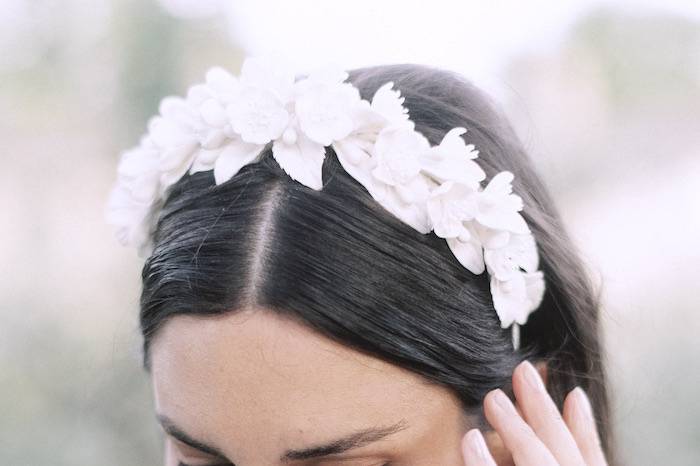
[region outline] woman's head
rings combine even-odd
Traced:
[[[382,208],[357,181],[344,171],[330,147],[323,164],[323,189],[317,192],[289,178],[267,150],[260,162],[244,166],[231,180],[216,186],[211,171],[186,175],[173,188],[159,218],[153,253],[144,264],[140,319],[144,338],[144,363],[153,375],[158,407],[168,417],[180,416],[179,426],[213,443],[239,465],[267,464],[288,449],[322,442],[356,429],[399,423],[405,427],[386,439],[386,455],[352,463],[370,466],[383,457],[408,464],[453,464],[459,439],[452,450],[443,450],[471,425],[483,426],[480,401],[494,387],[508,387],[513,368],[524,358],[546,361],[550,393],[560,406],[566,393],[577,384],[587,390],[598,413],[602,438],[607,439],[607,399],[597,331],[597,302],[553,204],[509,125],[484,95],[457,74],[416,65],[394,65],[351,70],[349,79],[366,99],[389,80],[400,90],[417,130],[436,145],[451,127],[467,127],[467,140],[479,149],[479,163],[489,178],[503,169],[515,173],[513,188],[524,200],[523,214],[536,239],[547,287],[543,302],[521,329],[521,350],[513,351],[510,331],[501,327],[491,299],[487,274],[474,275],[458,263],[442,237],[421,234]],[[424,456],[407,448],[425,441],[435,451],[420,449]]]

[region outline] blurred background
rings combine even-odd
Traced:
[[[458,70],[493,96],[509,116],[556,199],[605,299],[604,328],[614,395],[614,415],[622,460],[629,465],[700,465],[700,298],[700,1],[570,1],[420,1],[108,0],[0,0],[0,194],[0,461],[3,466],[68,465],[133,466],[161,464],[161,434],[154,420],[149,381],[140,368],[137,317],[141,262],[134,251],[120,247],[102,216],[105,200],[114,181],[119,151],[135,145],[162,96],[184,93],[189,84],[203,80],[206,69],[217,64],[237,74],[244,56],[272,52],[285,53],[303,68],[328,59],[348,68],[385,63],[414,62]]]

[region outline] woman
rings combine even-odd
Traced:
[[[261,59],[248,59],[239,80],[219,68],[209,71],[206,83],[191,87],[186,99],[166,98],[139,146],[123,155],[118,185],[110,201],[110,221],[118,225],[121,243],[137,246],[146,261],[142,273],[141,324],[144,340],[144,365],[152,378],[158,419],[166,433],[165,466],[264,465],[392,466],[509,465],[600,465],[612,463],[608,399],[598,325],[598,302],[554,205],[509,125],[481,92],[455,73],[417,65],[395,65],[316,73],[302,79]],[[502,287],[502,264],[514,264],[512,255],[497,253],[499,238],[522,238],[529,265],[506,270],[529,279],[520,304],[508,299],[513,287]],[[509,209],[502,228],[484,218],[489,190]],[[456,184],[462,187],[459,209],[444,209]]]

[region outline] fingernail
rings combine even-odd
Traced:
[[[534,366],[529,361],[525,360],[522,364],[524,367],[525,376],[526,380],[531,387],[532,388],[539,391],[544,391],[545,389],[542,379],[540,375]]]
[[[513,415],[518,415],[513,404],[505,393],[500,389],[496,389],[494,394],[496,404],[502,409],[505,413]]]
[[[467,434],[467,439],[468,447],[481,459],[489,459],[489,454],[488,449],[482,434],[478,429],[471,429]]]
[[[581,415],[588,420],[593,421],[592,407],[591,406],[590,401],[584,390],[578,385],[574,390],[576,392],[577,402],[577,407],[580,411]]]

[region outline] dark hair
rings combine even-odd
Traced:
[[[599,333],[599,302],[553,203],[509,123],[482,92],[459,74],[422,65],[399,64],[351,70],[349,79],[368,101],[381,85],[391,80],[400,91],[417,130],[437,145],[449,129],[459,126],[468,128],[465,139],[479,150],[479,163],[489,178],[505,169],[514,173],[513,190],[524,199],[523,214],[537,241],[546,282],[544,301],[521,329],[521,350],[513,351],[510,330],[501,328],[490,297],[488,274],[474,275],[458,263],[443,238],[418,232],[382,208],[359,183],[344,171],[331,147],[327,149],[323,169],[323,189],[318,192],[291,179],[275,161],[268,146],[259,162],[246,165],[229,181],[215,186],[212,170],[185,176],[175,184],[159,216],[153,252],[143,267],[140,323],[144,338],[144,367],[150,371],[149,344],[167,318],[181,314],[216,315],[253,307],[283,314],[338,342],[422,375],[428,383],[440,384],[453,390],[462,402],[466,412],[475,413],[486,428],[480,404],[488,391],[501,386],[512,396],[511,377],[514,367],[523,359],[548,361],[548,389],[561,410],[566,393],[579,384],[591,397],[604,449],[613,464],[607,388]]]

